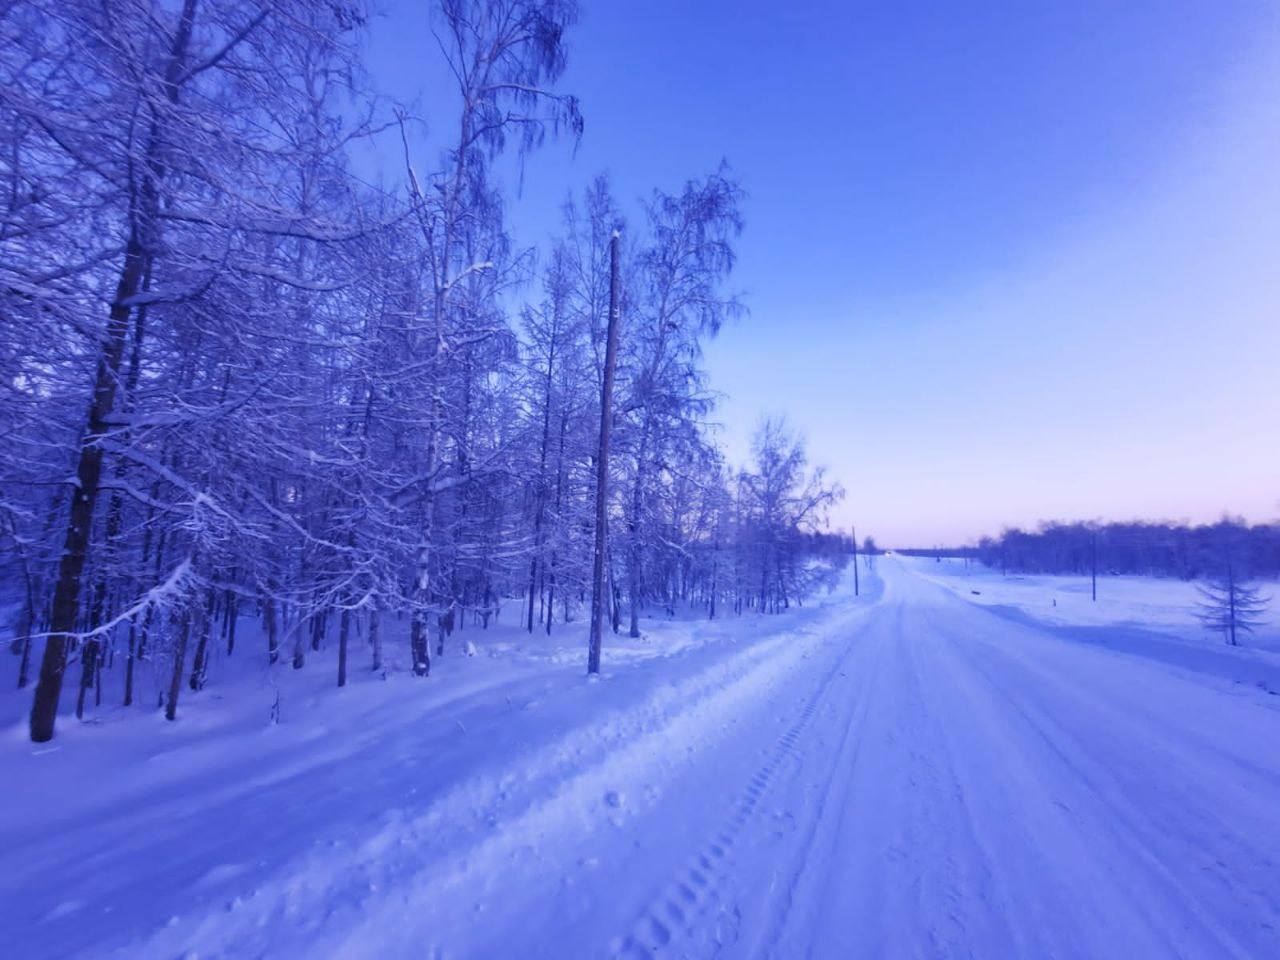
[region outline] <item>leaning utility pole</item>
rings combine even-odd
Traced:
[[[1097,533],[1096,529],[1092,531],[1091,540],[1091,600],[1096,603],[1097,595]]]
[[[597,463],[596,505],[592,600],[588,665],[588,674],[599,674],[604,610],[606,525],[607,517],[609,445],[612,414],[612,397],[620,315],[619,294],[619,233],[615,228],[610,241],[610,292],[604,367],[602,381],[599,444]]]
[[[858,553],[858,547],[856,533],[856,527],[851,526],[851,534],[853,545],[853,565],[855,585],[855,596],[859,595]]]

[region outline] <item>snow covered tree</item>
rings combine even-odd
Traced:
[[[810,573],[803,564],[800,534],[813,530],[825,519],[825,511],[844,497],[843,489],[835,484],[828,484],[821,469],[808,471],[804,444],[780,418],[766,418],[758,428],[752,442],[753,469],[743,474],[743,487],[747,495],[746,515],[748,524],[744,534],[751,545],[748,582],[758,586],[757,602],[760,612],[777,612],[790,606],[791,599],[808,591]]]
[[[627,436],[631,466],[626,517],[626,576],[631,636],[639,636],[638,618],[643,600],[645,551],[659,543],[657,494],[671,446],[696,435],[689,427],[710,408],[699,365],[702,338],[716,334],[725,320],[741,312],[739,301],[721,289],[734,264],[733,238],[741,229],[741,189],[723,169],[703,179],[687,182],[679,194],[657,193],[647,208],[648,241],[639,254],[637,291],[627,307],[629,345],[624,363],[627,392],[623,408],[628,411]]]
[[[1267,608],[1268,600],[1262,597],[1259,589],[1241,582],[1236,573],[1235,565],[1229,557],[1224,563],[1222,571],[1199,588],[1202,598],[1197,614],[1198,619],[1208,629],[1220,631],[1229,645],[1238,646],[1238,635],[1251,633],[1264,622],[1260,616]]]
[[[76,713],[95,710],[112,680],[124,704],[160,704],[171,719],[235,656],[256,656],[268,670],[306,668],[334,637],[338,686],[350,682],[353,640],[367,638],[372,669],[387,670],[391,627],[406,623],[410,669],[424,676],[454,630],[489,624],[508,601],[532,634],[578,619],[591,591],[611,239],[625,220],[603,177],[566,205],[563,232],[539,259],[509,234],[499,155],[528,151],[558,133],[581,134],[577,100],[557,89],[577,8],[567,0],[436,0],[430,54],[442,58],[456,84],[433,171],[420,175],[411,150],[417,118],[386,110],[365,83],[359,54],[367,11],[360,0],[318,4],[297,0],[22,0],[0,7],[0,425],[0,566],[16,600],[12,644],[22,685],[40,663],[30,723],[35,740],[52,737],[68,669],[77,674]],[[628,604],[635,633],[645,603],[666,614],[700,606],[709,617],[765,604],[746,580],[758,575],[762,516],[755,471],[736,477],[713,442],[701,343],[741,308],[724,287],[733,265],[741,191],[724,170],[651,197],[619,248],[619,360],[604,520],[614,533],[602,558],[606,614],[615,631]],[[803,516],[772,517],[769,576],[790,601],[806,588],[802,555],[818,547]],[[355,177],[348,154],[371,144],[405,156],[404,186],[385,190]],[[244,643],[243,620],[260,625],[261,647]]]
[[[297,144],[279,138],[269,123],[293,97],[292,69],[306,57],[291,51],[322,47],[341,60],[347,32],[363,18],[356,3],[320,8],[296,1],[256,5],[188,0],[177,6],[136,0],[108,5],[90,3],[24,4],[42,18],[40,63],[48,73],[15,71],[6,104],[5,128],[20,131],[29,150],[20,173],[42,196],[61,178],[81,215],[56,221],[28,210],[46,229],[40,245],[22,237],[19,263],[37,265],[41,250],[89,249],[91,257],[58,272],[66,294],[60,298],[48,279],[25,277],[32,294],[13,320],[35,310],[50,318],[41,301],[58,301],[66,340],[38,362],[59,374],[58,388],[74,398],[76,377],[87,379],[86,415],[65,420],[69,470],[77,479],[62,527],[41,672],[30,723],[33,739],[50,738],[67,656],[84,639],[85,676],[91,675],[117,579],[94,570],[99,539],[119,557],[120,500],[103,516],[97,505],[109,487],[144,503],[137,480],[160,479],[159,496],[178,492],[187,506],[151,504],[162,515],[184,514],[168,547],[189,574],[166,599],[204,609],[209,555],[202,540],[230,529],[234,510],[207,487],[212,476],[154,441],[196,423],[213,424],[235,378],[211,343],[230,331],[215,322],[230,301],[247,299],[249,279],[281,273],[274,254],[284,237],[308,244],[334,239],[311,216],[281,195],[279,171],[307,166]],[[140,391],[198,403],[182,412],[144,409]],[[160,373],[155,352],[173,345],[184,353]],[[88,305],[106,301],[105,315],[95,315]]]
[[[455,339],[451,325],[458,323],[457,292],[460,283],[495,266],[490,259],[469,260],[466,254],[477,252],[476,229],[495,235],[501,230],[492,220],[498,209],[487,185],[487,163],[503,150],[509,137],[516,136],[523,151],[540,144],[547,134],[566,129],[578,135],[583,127],[576,99],[548,86],[562,73],[566,60],[565,31],[576,18],[576,5],[568,0],[443,0],[440,8],[443,30],[441,46],[458,88],[458,134],[428,192],[409,167],[413,210],[422,233],[429,284],[426,299],[431,327],[427,348],[432,382],[424,427],[419,506],[420,541],[416,549],[412,642],[415,674],[427,675],[430,664],[426,632],[428,616],[434,615],[438,632],[449,628],[454,606],[447,559],[434,550],[446,402],[446,378]],[[481,227],[475,215],[487,209],[491,222]]]

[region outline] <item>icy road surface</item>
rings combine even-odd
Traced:
[[[1128,636],[1121,650],[985,606],[895,558],[882,558],[861,599],[846,589],[820,607],[730,625],[720,640],[621,668],[600,683],[585,683],[572,665],[549,667],[419,712],[348,723],[335,711],[315,747],[257,757],[253,742],[192,755],[182,773],[69,820],[17,806],[1,834],[0,914],[9,956],[449,958],[743,957],[780,958],[1280,958],[1280,710],[1274,654],[1239,654],[1202,639],[1214,669],[1198,670]]]

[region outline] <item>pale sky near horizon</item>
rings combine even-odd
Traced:
[[[896,545],[955,543],[1042,519],[1213,519],[1225,511],[1264,521],[1280,514],[1280,7],[1266,2],[1055,0],[1032,4],[877,3],[583,0],[561,88],[580,95],[587,128],[579,147],[551,142],[530,158],[509,215],[518,243],[537,244],[556,231],[560,202],[602,170],[625,201],[711,170],[726,157],[749,194],[735,280],[752,313],[724,330],[706,353],[728,450],[739,457],[759,416],[779,412],[807,437],[810,455],[848,490],[832,520]],[[421,94],[429,120],[438,76],[422,4],[399,0],[374,27],[370,53],[375,83],[399,99]]]

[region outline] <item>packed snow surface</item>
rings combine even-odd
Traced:
[[[606,646],[607,675],[595,684],[583,680],[580,630],[554,641],[509,630],[497,641],[468,630],[477,656],[446,655],[426,681],[395,674],[330,691],[324,666],[281,676],[281,723],[268,721],[276,686],[212,685],[171,725],[137,708],[78,725],[66,717],[53,744],[27,744],[17,713],[0,749],[6,808],[0,823],[0,922],[7,957],[791,957],[1264,958],[1280,956],[1280,695],[1280,661],[1273,632],[1243,650],[1194,629],[1189,596],[1162,600],[1161,582],[1107,579],[1106,609],[1088,600],[1088,580],[1012,581],[929,561],[882,557],[855,599],[850,581],[824,601],[781,616],[648,624],[644,640]]]

